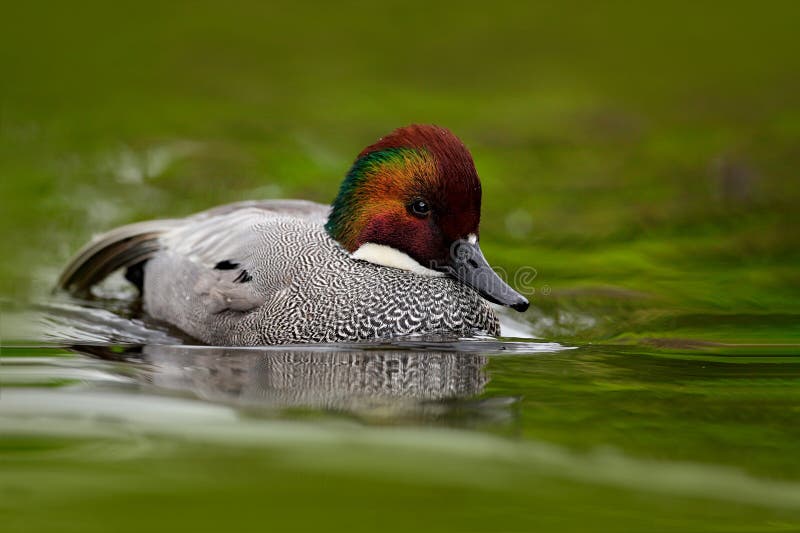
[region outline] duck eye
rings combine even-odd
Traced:
[[[412,214],[421,218],[427,216],[430,211],[430,206],[425,200],[421,199],[416,199],[410,204],[409,209]]]

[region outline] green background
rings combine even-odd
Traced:
[[[362,147],[399,125],[428,121],[450,127],[471,147],[484,185],[483,244],[491,262],[511,272],[524,265],[537,269],[538,307],[554,317],[559,309],[589,312],[600,318],[590,331],[575,331],[573,325],[541,334],[602,338],[645,330],[659,337],[667,319],[685,337],[696,337],[697,314],[719,318],[715,338],[798,338],[782,325],[797,313],[800,300],[797,167],[800,157],[800,63],[795,2],[725,2],[504,3],[383,3],[371,6],[252,2],[18,3],[7,8],[0,33],[0,160],[3,257],[0,290],[19,299],[49,288],[63,262],[91,234],[134,219],[180,215],[231,200],[272,197],[304,198],[330,203],[345,172]]]

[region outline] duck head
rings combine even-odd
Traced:
[[[353,258],[412,271],[425,275],[449,275],[475,290],[489,301],[523,311],[528,308],[528,300],[513,289],[498,276],[486,261],[479,246],[479,230],[481,199],[481,185],[470,153],[461,141],[447,129],[430,125],[411,125],[396,130],[361,152],[343,182],[325,226],[330,235],[352,254]]]

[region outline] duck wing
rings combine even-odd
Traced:
[[[302,200],[266,200],[262,201],[247,201],[219,206],[183,219],[154,220],[125,225],[95,237],[70,260],[58,280],[57,288],[81,296],[88,295],[92,287],[118,269],[127,268],[126,277],[143,290],[144,265],[157,256],[168,256],[176,267],[184,260],[199,268],[195,289],[209,295],[216,304],[212,308],[219,308],[224,301],[241,310],[259,304],[262,298],[247,297],[244,290],[254,268],[252,252],[258,232],[255,228],[277,218],[297,220],[313,224],[323,224],[328,214],[329,206]],[[169,275],[161,268],[158,275]]]
[[[133,267],[149,260],[160,250],[159,236],[181,225],[181,220],[168,219],[147,221],[126,225],[94,237],[72,257],[60,275],[56,286],[56,290],[64,290],[79,296],[88,295],[91,288],[118,269]]]
[[[159,236],[160,249],[145,265],[143,291],[144,308],[150,316],[171,323],[192,336],[212,344],[252,344],[260,341],[240,336],[254,334],[256,327],[240,327],[244,322],[255,320],[250,312],[258,313],[282,302],[302,283],[316,254],[329,253],[331,245],[318,216],[302,218],[288,216],[286,211],[267,210],[251,206],[241,206],[236,209],[191,217],[184,225]]]
[[[263,304],[267,296],[282,289],[280,282],[253,284],[253,276],[259,268],[254,252],[261,247],[260,236],[262,228],[285,216],[272,211],[240,204],[235,210],[224,210],[193,217],[184,225],[161,235],[159,241],[162,250],[147,268],[146,301],[149,309],[156,310],[173,306],[167,299],[184,302],[187,296],[213,315],[228,310],[241,312],[250,310]]]
[[[251,200],[222,205],[194,215],[192,218],[199,218],[223,215],[245,209],[253,209],[288,217],[323,223],[327,220],[331,206],[304,200],[281,199],[283,200]]]

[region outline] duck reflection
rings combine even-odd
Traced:
[[[121,351],[95,347],[82,347],[77,350],[101,358],[139,363],[126,366],[126,374],[133,368],[134,377],[146,387],[173,394],[188,395],[217,403],[232,404],[240,407],[267,410],[295,408],[344,412],[388,421],[407,417],[467,419],[507,417],[506,408],[510,402],[503,399],[477,400],[488,382],[486,371],[487,357],[474,353],[388,350],[354,350],[348,351],[233,349],[211,347],[165,346],[148,345]]]

